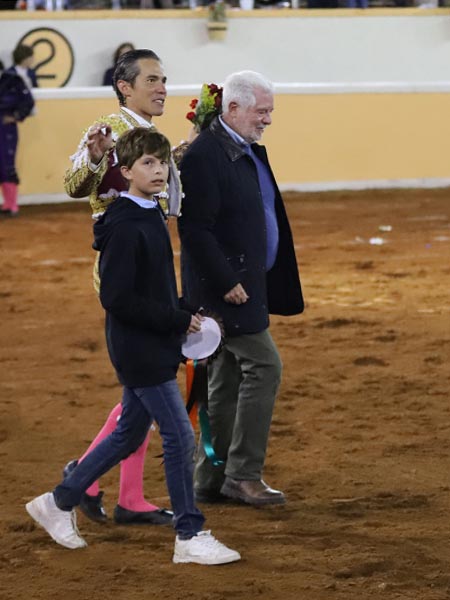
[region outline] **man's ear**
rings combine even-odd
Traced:
[[[130,83],[124,80],[118,80],[116,83],[118,89],[124,98],[126,98],[130,95],[130,91],[132,87]]]
[[[233,101],[231,101],[228,106],[228,111],[226,111],[230,114],[234,114],[239,106],[237,102]]]

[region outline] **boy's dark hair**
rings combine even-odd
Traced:
[[[119,166],[125,166],[129,168],[142,156],[145,154],[153,155],[162,160],[169,160],[171,152],[171,148],[169,140],[162,134],[156,131],[152,128],[138,127],[123,133],[116,142],[116,150]]]
[[[147,49],[137,49],[127,52],[118,58],[113,76],[113,87],[119,100],[120,105],[125,105],[125,99],[117,86],[117,82],[120,80],[126,81],[133,86],[136,79],[140,72],[138,61],[142,59],[151,59],[160,62],[161,61],[157,54],[151,50]]]
[[[34,55],[34,51],[32,47],[24,44],[17,45],[12,54],[14,65],[19,65],[26,59]]]

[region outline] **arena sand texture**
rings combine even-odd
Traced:
[[[0,221],[1,376],[0,461],[1,502],[0,593],[1,600],[167,599],[172,600],[379,600],[383,599],[438,600],[450,598],[450,316],[449,301],[450,217],[449,190],[285,195],[293,229],[307,307],[303,316],[272,319],[272,330],[284,360],[284,377],[274,415],[265,478],[269,484],[285,491],[289,502],[283,507],[257,509],[236,505],[204,507],[208,525],[220,539],[242,553],[242,562],[220,567],[171,564],[174,536],[170,528],[97,525],[80,516],[79,526],[90,547],[72,552],[55,544],[25,513],[24,503],[54,486],[65,463],[82,453],[121,394],[105,350],[102,311],[91,285],[91,219],[86,203],[23,208],[20,218]],[[147,497],[168,506],[157,433],[148,450],[145,484]],[[106,507],[111,514],[117,498],[118,468],[102,479]],[[370,238],[383,238],[384,244],[370,244]],[[178,246],[173,222],[171,228],[176,250]],[[180,369],[180,383],[184,389],[184,370]]]

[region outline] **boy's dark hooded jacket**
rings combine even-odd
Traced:
[[[104,214],[94,226],[94,241],[93,248],[100,251],[100,301],[106,312],[106,339],[111,361],[117,372],[120,382],[127,387],[142,387],[156,385],[174,378],[181,358],[181,341],[190,324],[191,314],[179,308],[170,238],[160,210],[142,208],[128,198],[120,197],[108,207]]]

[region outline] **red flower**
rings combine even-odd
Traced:
[[[196,113],[191,111],[186,114],[186,118],[191,121],[194,121],[196,115],[194,114]]]
[[[193,109],[195,109],[198,103],[198,99],[196,98],[191,101],[190,106]]]

